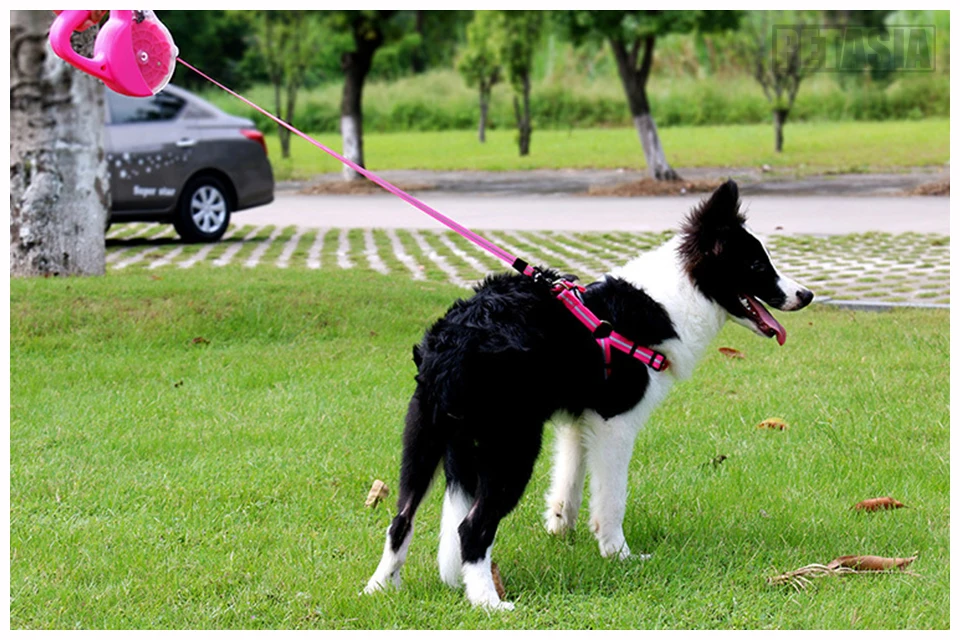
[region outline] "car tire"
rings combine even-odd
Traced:
[[[206,242],[216,242],[223,236],[229,225],[231,214],[231,203],[228,190],[221,180],[212,176],[203,176],[191,180],[184,189],[174,222],[174,226],[181,239],[189,243]]]

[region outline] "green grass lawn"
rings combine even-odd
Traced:
[[[489,616],[440,583],[435,564],[441,492],[435,490],[423,504],[402,591],[361,598],[358,593],[378,562],[393,504],[370,511],[362,504],[375,477],[396,488],[403,413],[414,383],[410,346],[462,290],[436,282],[416,283],[358,272],[196,267],[188,271],[131,271],[99,278],[11,280],[10,620],[15,628],[949,628],[949,313],[919,310],[872,314],[818,308],[780,316],[790,335],[785,347],[729,325],[714,345],[739,348],[747,358],[731,361],[712,349],[693,379],[678,386],[639,438],[631,472],[625,532],[632,549],[654,554],[648,562],[602,560],[583,518],[568,539],[549,538],[540,524],[549,466],[542,456],[523,502],[501,527],[494,553],[516,612]],[[846,554],[917,555],[914,575],[892,574],[822,578],[804,592],[766,585],[766,577]],[[891,495],[911,508],[869,515],[849,510],[860,499]],[[757,422],[776,415],[789,423],[786,432],[757,430]]]
[[[778,154],[773,151],[773,128],[768,124],[661,128],[660,135],[669,160],[678,171],[688,167],[758,167],[767,163],[773,168],[804,173],[834,171],[844,172],[889,171],[918,166],[943,165],[949,161],[949,120],[931,119],[918,121],[787,123],[784,152]],[[515,131],[507,129],[488,132],[488,142],[480,145],[474,131],[391,133],[367,133],[364,138],[367,167],[375,171],[393,169],[478,170],[490,171],[577,168],[646,168],[643,153],[635,130],[609,129],[534,130],[530,156],[518,156]],[[301,139],[293,137],[290,160],[282,160],[277,135],[269,135],[269,155],[278,179],[305,178],[318,173],[340,171],[340,163]],[[339,136],[317,134],[314,138],[338,152],[342,149]]]

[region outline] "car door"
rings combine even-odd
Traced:
[[[190,170],[190,157],[195,141],[185,134],[184,127],[179,117],[186,103],[184,99],[166,91],[148,98],[132,98],[107,90],[108,121],[105,131],[105,142],[110,178],[113,212],[167,212],[174,208],[179,190]]]

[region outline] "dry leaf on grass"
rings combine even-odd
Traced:
[[[773,417],[775,418],[769,418],[761,422],[757,426],[758,429],[765,429],[778,430],[782,431],[788,429],[788,424],[781,418]]]
[[[888,572],[894,569],[909,575],[916,575],[905,568],[915,560],[916,556],[908,558],[885,558],[877,556],[842,556],[825,565],[819,564],[811,564],[794,571],[768,578],[767,583],[773,585],[790,585],[799,591],[811,584],[811,578],[852,574],[877,573]]]
[[[885,571],[893,569],[898,569],[903,570],[915,560],[916,556],[908,558],[889,558],[869,555],[859,556],[854,556],[842,556],[835,559],[826,565],[828,569],[836,569],[842,567],[852,569],[856,571]]]
[[[725,356],[735,359],[742,359],[745,357],[743,353],[737,349],[726,347],[721,347],[717,350]]]
[[[365,507],[375,507],[389,494],[389,490],[387,486],[383,481],[376,479],[373,483],[365,502]]]
[[[503,586],[501,577],[498,566],[495,562],[491,562],[491,571],[495,588],[499,597],[503,600],[505,597],[505,590]]]
[[[906,508],[906,505],[890,497],[885,497],[863,500],[852,507],[852,509],[860,511],[872,511],[901,508]]]
[[[706,463],[702,466],[707,466],[707,464],[711,465],[715,468],[719,467],[728,457],[727,455],[721,454],[711,459],[709,463]]]
[[[203,337],[195,337],[192,341],[193,344],[209,344],[210,342],[209,340]]]

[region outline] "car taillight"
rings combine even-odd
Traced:
[[[264,151],[265,155],[267,155],[267,147],[264,134],[258,130],[248,129],[241,129],[241,133],[247,138],[256,142],[260,144]]]

